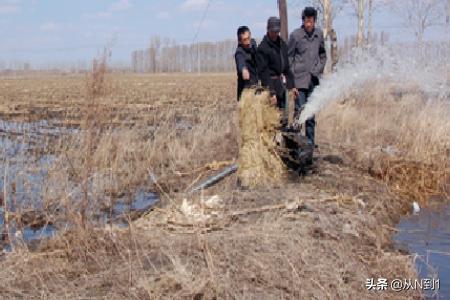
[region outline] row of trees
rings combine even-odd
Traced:
[[[189,45],[181,45],[172,40],[166,38],[162,40],[158,35],[151,38],[148,49],[133,51],[131,57],[131,67],[134,72],[161,73],[159,72],[224,72],[234,70],[234,63],[233,56],[236,46],[236,40],[226,40],[218,42],[209,42],[197,43]]]
[[[424,43],[424,34],[429,27],[436,25],[449,25],[450,13],[450,0],[321,0],[306,0],[297,2],[299,9],[306,4],[316,7],[319,12],[320,23],[323,29],[325,38],[331,46],[330,53],[337,44],[333,23],[337,16],[345,10],[352,10],[357,20],[357,30],[354,37],[348,37],[344,40],[339,41],[340,48],[337,57],[354,47],[362,47],[380,44],[385,44],[389,36],[386,32],[374,33],[373,24],[374,13],[378,10],[385,9],[395,13],[402,22],[406,29],[410,29],[420,44]],[[163,72],[225,72],[234,70],[233,54],[236,46],[236,40],[228,40],[217,42],[206,42],[187,45],[183,44],[177,44],[175,40],[155,36],[150,39],[149,47],[146,49],[133,51],[131,57],[131,67],[134,72],[158,73]]]
[[[144,73],[183,72],[231,72],[235,70],[234,58],[233,56],[236,46],[236,40],[227,40],[211,43],[199,43],[188,45],[181,45],[176,43],[176,41],[165,38],[163,39],[158,36],[151,37],[150,46],[146,49],[133,51],[131,57],[131,68],[133,72]],[[357,45],[357,36],[350,36],[341,40],[338,56],[344,55]],[[389,39],[389,34],[385,32],[373,33],[372,43],[376,45],[383,45],[387,43]]]

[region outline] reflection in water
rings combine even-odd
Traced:
[[[438,278],[440,281],[440,289],[438,295],[433,295],[428,292],[426,296],[431,299],[450,299],[450,205],[446,205],[448,206],[424,208],[418,214],[409,216],[402,219],[397,228],[401,231],[395,236],[395,240],[400,247],[408,249],[411,253],[415,253],[419,255],[416,261],[419,275],[422,278]]]
[[[65,228],[68,224],[55,224],[47,222],[44,210],[43,196],[47,191],[46,186],[59,183],[50,180],[49,171],[57,160],[57,154],[52,153],[51,146],[56,141],[63,142],[81,134],[80,129],[61,126],[48,121],[24,122],[5,121],[0,119],[0,232],[2,239],[0,243],[0,249],[10,250],[14,243],[24,241],[28,243],[52,236],[61,228]],[[148,190],[139,189],[135,191],[129,191],[127,196],[116,198],[112,209],[105,209],[89,207],[90,210],[98,209],[98,213],[92,213],[101,225],[112,221],[121,225],[127,225],[126,221],[133,218],[123,216],[133,214],[134,217],[140,213],[147,211],[158,200],[156,195]],[[70,193],[73,199],[79,199],[81,194],[80,185],[74,182],[70,182]],[[10,216],[19,215],[22,223],[24,219],[24,212],[28,214],[26,219],[33,221],[38,219],[41,223],[32,225],[25,223],[21,224],[22,231],[18,229],[17,219]],[[5,205],[9,214],[9,221],[5,227],[3,209]],[[101,199],[110,197],[106,194],[97,194]]]

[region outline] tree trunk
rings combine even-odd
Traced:
[[[447,38],[449,33],[450,33],[449,29],[450,23],[450,0],[447,0],[446,9],[446,13],[445,28],[446,36]],[[448,43],[450,39],[446,38]]]
[[[368,28],[367,39],[367,43],[370,47],[372,45],[373,39],[373,0],[368,0]]]
[[[331,65],[331,72],[336,71],[336,67],[339,60],[338,45],[337,39],[337,35],[334,29],[333,28],[330,32],[331,50],[330,49]]]
[[[323,0],[323,31],[325,40],[328,40],[328,37],[330,32],[332,28],[332,5],[331,0]]]
[[[286,0],[278,0],[279,16],[280,16],[281,26],[281,36],[286,43],[288,40],[288,22],[287,7]]]
[[[364,10],[365,4],[364,0],[358,0],[358,13],[357,11],[358,17],[358,26],[357,43],[357,47],[363,47],[364,43],[364,26],[365,22],[364,17]]]
[[[332,28],[332,5],[331,0],[322,0],[323,18],[323,30],[326,52],[327,52],[327,56],[330,57],[331,52],[332,48],[331,50],[330,34],[333,29]],[[332,63],[330,59],[327,59],[327,60],[324,72],[329,74],[332,70]]]

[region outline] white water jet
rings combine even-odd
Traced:
[[[310,97],[299,118],[298,123],[302,124],[308,119],[320,111],[324,106],[333,101],[338,101],[361,89],[368,83],[382,80],[389,82],[394,83],[400,87],[415,85],[426,95],[436,98],[443,97],[448,97],[449,89],[447,81],[446,66],[445,62],[439,61],[429,56],[425,56],[418,54],[415,50],[408,54],[405,49],[395,48],[380,48],[367,51],[356,50],[350,55],[350,59],[338,66],[338,71],[321,80],[321,85],[316,88]],[[421,60],[420,57],[426,57]]]

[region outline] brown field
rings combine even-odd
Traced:
[[[33,155],[53,154],[56,158],[52,163],[41,200],[47,217],[64,224],[70,224],[70,229],[35,245],[17,243],[12,252],[2,256],[0,263],[0,297],[6,299],[380,299],[380,293],[368,291],[364,285],[368,278],[416,278],[413,258],[405,252],[394,248],[392,240],[395,225],[415,199],[425,204],[431,196],[449,194],[450,172],[450,106],[448,102],[424,103],[419,93],[411,92],[400,94],[384,83],[376,83],[343,101],[327,106],[318,117],[318,149],[313,171],[307,176],[289,179],[284,183],[257,189],[237,188],[235,174],[202,194],[187,194],[188,189],[238,158],[238,121],[234,74],[187,75],[183,74],[158,75],[108,74],[94,75],[50,75],[0,79],[0,119],[24,123],[46,120],[51,128],[81,128],[71,136],[44,137],[47,142],[33,149]],[[123,228],[113,225],[98,228],[91,220],[94,214],[90,207],[110,207],[117,197],[143,187],[159,193],[161,201],[157,206]],[[383,293],[383,299],[421,298],[415,291],[401,293]],[[73,192],[77,183],[82,191],[79,195]],[[5,192],[4,202],[11,201]]]

